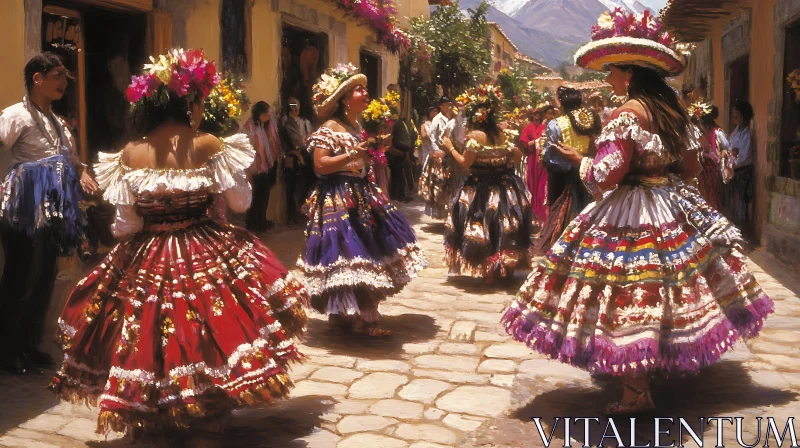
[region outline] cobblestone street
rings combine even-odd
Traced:
[[[555,416],[601,416],[604,404],[619,397],[620,386],[603,378],[592,378],[585,372],[545,359],[506,337],[498,321],[527,273],[519,271],[512,282],[490,287],[475,279],[449,278],[442,262],[442,224],[423,217],[420,203],[401,207],[416,230],[431,265],[410,286],[381,306],[385,324],[395,334],[388,340],[362,340],[331,330],[323,316],[314,313],[302,349],[308,360],[290,372],[297,385],[290,398],[270,408],[237,411],[230,420],[223,447],[252,447],[429,448],[453,446],[480,447],[535,447],[543,446],[531,417],[541,417],[549,424]],[[745,442],[754,443],[758,417],[775,417],[780,429],[800,408],[800,280],[761,250],[750,253],[754,273],[776,305],[776,313],[768,321],[760,338],[740,344],[719,363],[690,378],[653,379],[652,391],[659,411],[651,416],[682,417],[695,425],[699,416],[745,416]],[[0,373],[0,446],[27,447],[132,446],[130,442],[94,434],[96,410],[60,402],[45,389],[51,376],[48,371],[44,375],[12,376]],[[300,228],[269,233],[264,240],[287,266],[292,266],[305,243]],[[61,303],[80,274],[76,270],[60,279],[55,302]],[[654,434],[646,414],[637,429],[646,442]],[[604,420],[594,428],[587,443],[596,444],[606,425]],[[580,446],[585,438],[581,424],[573,430],[572,446]],[[725,425],[725,440],[736,446],[733,425]],[[553,446],[563,446],[563,427],[558,426]],[[705,427],[706,441],[715,439],[717,427]],[[49,318],[54,323],[59,310],[55,304]],[[619,427],[620,434],[630,434],[630,428]]]

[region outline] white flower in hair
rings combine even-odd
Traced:
[[[611,30],[613,27],[613,20],[611,17],[608,13],[609,12],[604,12],[598,19],[597,23],[598,27],[603,28],[601,29]]]

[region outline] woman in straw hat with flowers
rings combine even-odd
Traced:
[[[469,90],[460,96],[459,100],[464,106],[464,115],[467,121],[466,145],[463,155],[458,152],[448,137],[443,138],[443,146],[466,173],[466,180],[455,196],[445,226],[444,240],[446,261],[453,275],[467,275],[483,278],[488,285],[499,279],[513,277],[514,270],[521,265],[527,266],[533,219],[528,193],[522,180],[514,171],[513,166],[522,160],[522,153],[504,134],[497,122],[502,96],[498,87],[485,84]]]
[[[591,159],[564,145],[559,146],[564,158],[579,168],[581,179],[599,200],[587,206],[567,228],[522,286],[519,298],[501,318],[509,334],[533,349],[560,361],[597,373],[619,377],[624,386],[621,400],[606,407],[606,413],[628,413],[653,408],[647,377],[656,372],[681,374],[694,372],[715,362],[740,339],[756,336],[774,305],[746,268],[738,231],[704,201],[697,191],[669,172],[685,173],[687,167],[697,166],[698,135],[676,93],[665,83],[665,77],[680,74],[686,61],[672,46],[673,42],[652,15],[633,17],[619,10],[603,15],[592,31],[593,41],[577,52],[577,65],[610,72],[607,80],[617,95],[628,95],[629,101],[616,110],[596,141],[597,155]]]
[[[388,296],[399,292],[426,264],[412,228],[400,212],[391,204],[383,191],[378,188],[369,172],[371,163],[366,136],[358,120],[371,101],[366,90],[367,78],[350,64],[340,64],[337,68],[327,70],[313,89],[313,98],[316,114],[326,122],[308,138],[308,150],[313,152],[314,169],[319,179],[306,204],[308,221],[306,247],[298,263],[305,273],[306,284],[312,296],[312,306],[320,312],[327,314],[332,325],[371,337],[389,336],[390,332],[378,326],[378,305]]]
[[[304,287],[290,276],[268,249],[248,231],[210,218],[211,205],[217,196],[222,196],[236,213],[245,211],[252,195],[244,172],[254,161],[254,151],[244,133],[222,140],[198,131],[204,107],[203,100],[219,81],[213,62],[205,60],[202,50],[174,50],[146,65],[143,75],[134,76],[127,92],[142,136],[114,154],[101,154],[95,169],[105,199],[117,207],[113,233],[121,241],[102,263],[76,285],[60,317],[58,339],[64,353],[64,363],[50,386],[66,400],[88,402],[99,406],[98,432],[133,433],[189,428],[194,446],[218,446],[224,418],[232,409],[269,403],[288,394],[292,384],[287,374],[288,363],[301,357],[291,338],[302,333],[307,320],[302,304],[308,300]]]

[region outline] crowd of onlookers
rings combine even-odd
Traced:
[[[683,86],[681,94],[684,104],[693,114],[692,119],[701,129],[701,164],[703,168],[698,180],[701,191],[708,202],[720,211],[748,236],[752,235],[752,227],[754,184],[754,135],[751,128],[753,116],[753,106],[744,100],[734,100],[730,112],[730,132],[725,132],[717,122],[720,112],[717,106],[705,102],[696,93],[693,85],[688,83]]]
[[[252,231],[263,232],[276,226],[291,225],[303,221],[302,208],[309,190],[315,180],[312,157],[305,145],[306,138],[315,130],[310,121],[300,115],[300,101],[289,97],[287,113],[274,110],[263,100],[253,105],[251,116],[242,129],[250,138],[258,157],[249,171],[253,189],[252,205],[245,217],[245,226]],[[685,107],[693,112],[693,120],[701,131],[701,152],[699,186],[707,200],[747,233],[750,229],[753,189],[753,135],[750,128],[753,112],[751,104],[737,100],[732,107],[732,130],[726,134],[717,123],[719,112],[716,106],[704,103],[696,96],[692,85],[686,83],[680,93]],[[414,198],[421,172],[443,136],[454,137],[463,129],[458,104],[444,97],[437,105],[428,108],[426,116],[413,120],[408,115],[395,121],[383,143],[386,163],[373,165],[374,174],[379,184],[393,201],[408,202]],[[541,136],[547,123],[562,115],[561,105],[554,98],[528,110],[528,122],[519,127],[521,149],[531,157],[538,157],[535,134]],[[623,99],[596,92],[583,92],[582,104],[598,115],[603,126],[610,120],[613,110],[621,105]],[[530,173],[523,173],[530,188],[537,189],[537,185],[530,185]],[[694,114],[700,104],[704,108]],[[397,89],[395,84],[388,89]]]

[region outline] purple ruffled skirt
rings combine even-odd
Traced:
[[[305,273],[305,284],[311,296],[312,306],[319,312],[330,314],[358,315],[369,321],[377,319],[377,305],[387,297],[398,292],[427,265],[414,233],[408,222],[374,183],[365,178],[343,175],[335,175],[320,180],[309,196],[304,209],[308,218],[306,247],[298,263]]]

